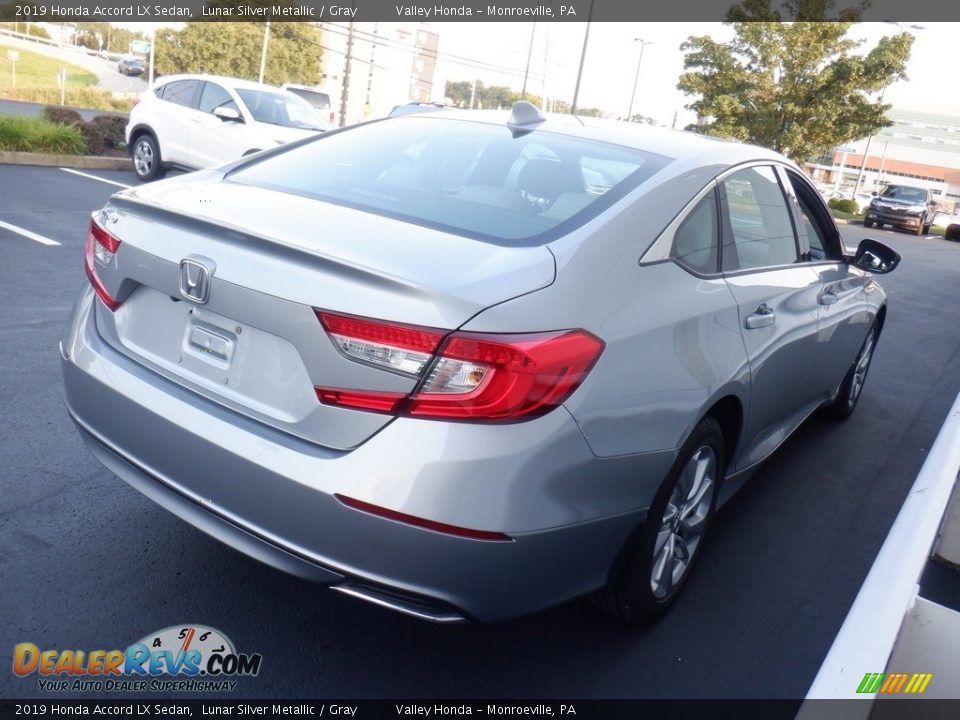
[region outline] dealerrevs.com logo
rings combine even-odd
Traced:
[[[72,650],[42,649],[35,644],[26,642],[14,646],[13,673],[24,678],[37,674],[39,689],[54,692],[140,692],[151,691],[166,692],[231,691],[235,689],[238,677],[255,676],[259,673],[262,657],[259,653],[248,654],[238,653],[230,639],[216,629],[199,625],[172,626],[151,634],[121,650]]]

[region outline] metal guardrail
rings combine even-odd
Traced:
[[[845,698],[866,698],[865,702],[855,704],[857,714],[866,717],[870,713],[875,693],[856,692],[866,674],[885,671],[904,628],[905,620],[917,601],[920,578],[933,551],[960,469],[960,395],[958,395],[910,491],[806,697],[810,700]],[[823,707],[816,703],[804,703],[797,718],[814,718]],[[930,670],[916,667],[917,672]]]

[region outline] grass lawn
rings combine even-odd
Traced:
[[[863,218],[863,215],[852,214],[844,212],[831,208],[830,211],[833,217],[837,219],[841,219],[846,220],[849,222],[862,222]]]
[[[67,89],[96,86],[97,79],[94,74],[78,66],[29,51],[11,47],[0,44],[0,89],[7,90],[12,89],[12,78],[13,64],[7,57],[7,50],[16,49],[21,56],[16,65],[16,88],[57,88],[57,75],[63,66],[67,69]]]

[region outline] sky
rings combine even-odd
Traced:
[[[633,112],[648,116],[663,125],[682,127],[696,120],[694,114],[683,107],[691,100],[675,87],[684,67],[680,46],[690,35],[709,35],[721,41],[732,37],[732,29],[720,23],[695,22],[691,23],[591,23],[578,106],[595,107],[626,117],[634,81],[638,80]],[[533,30],[533,43],[528,90],[542,95],[546,75],[546,95],[570,101],[573,95],[587,23],[475,23],[426,23],[440,35],[438,81],[479,80],[488,85],[506,85],[520,90]],[[917,37],[907,67],[908,80],[898,81],[885,92],[885,101],[899,108],[960,115],[960,90],[957,86],[954,56],[951,51],[960,37],[960,23],[907,23],[903,25],[921,25],[924,29],[907,29]],[[886,23],[860,23],[851,30],[851,36],[865,41],[864,50],[874,46],[881,37],[901,32],[897,25]],[[512,72],[481,70],[468,60],[510,68]],[[641,45],[635,38],[647,39],[638,76],[637,67]],[[144,30],[144,24],[134,23],[129,27]]]
[[[677,112],[677,128],[693,122],[696,117],[683,107],[691,100],[675,87],[683,68],[682,42],[692,35],[710,35],[719,41],[732,37],[732,29],[719,23],[592,23],[578,105],[582,107],[596,107],[627,116],[641,45],[635,38],[652,41],[644,47],[633,112],[653,117],[661,124],[670,126]],[[955,63],[949,50],[960,38],[960,23],[904,23],[923,25],[924,29],[909,29],[916,37],[907,70],[908,80],[900,80],[886,91],[884,101],[901,108],[960,114],[960,93],[955,78]],[[522,74],[530,45],[531,23],[434,23],[430,29],[440,33],[440,52],[484,60],[517,69]],[[548,30],[546,23],[538,23],[535,34],[528,88],[539,95],[542,90],[542,74],[546,67],[548,97],[556,95],[569,101],[573,95],[586,23],[550,23],[547,62],[543,63]],[[479,79],[488,84],[507,84],[519,89],[523,78],[482,71],[449,62],[441,69],[447,80]],[[864,50],[874,46],[882,36],[900,33],[900,28],[888,23],[863,23],[854,27],[850,36],[865,40]]]

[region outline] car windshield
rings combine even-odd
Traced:
[[[918,203],[924,203],[926,200],[926,192],[919,188],[904,186],[887,186],[881,193],[881,197]]]
[[[415,115],[366,124],[239,168],[228,176],[231,181],[314,198],[502,245],[540,245],[584,224],[671,162],[671,158],[635,149],[543,131],[521,132],[499,125]]]
[[[326,93],[318,92],[307,89],[289,87],[286,91],[296,95],[306,101],[315,108],[325,110],[330,109],[331,105],[329,95]]]
[[[236,90],[244,103],[257,122],[302,129],[315,130],[328,130],[329,126],[311,105],[302,99],[287,92],[276,92],[247,89]]]

